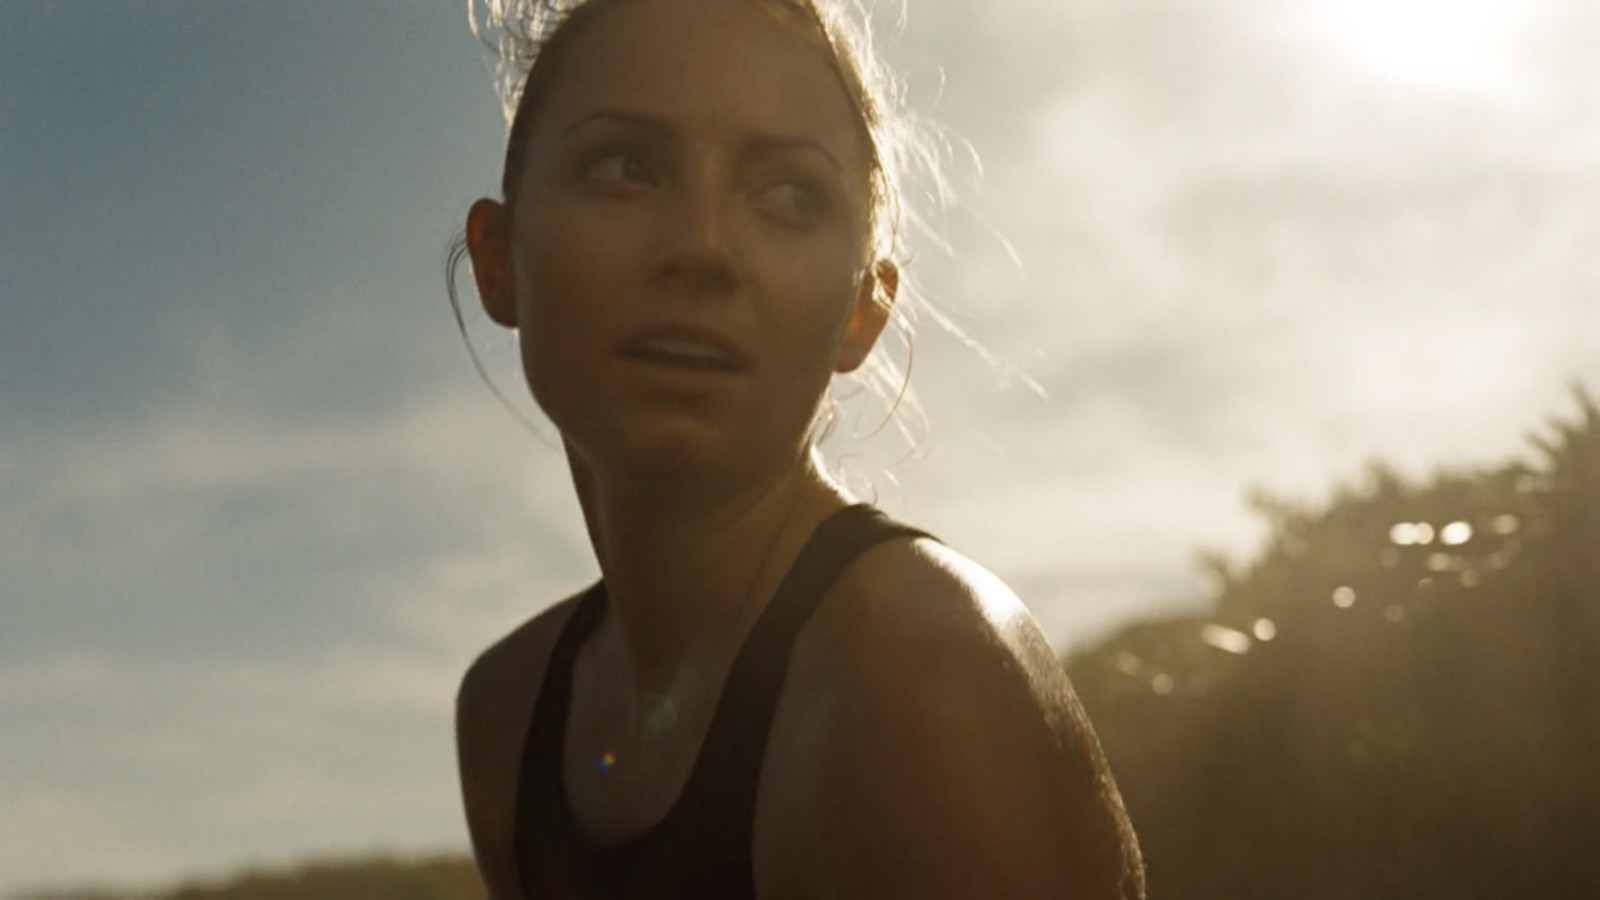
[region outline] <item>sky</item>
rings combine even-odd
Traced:
[[[504,135],[487,65],[458,3],[387,0],[0,2],[0,722],[0,896],[30,886],[93,882],[144,886],[315,856],[464,848],[451,745],[451,701],[460,673],[481,647],[596,573],[550,428],[525,429],[477,378],[445,302],[443,255],[471,200],[494,191]],[[870,410],[828,449],[851,483],[996,571],[1024,597],[1059,650],[1086,645],[1137,617],[1201,608],[1200,549],[1248,560],[1263,531],[1244,499],[1256,489],[1314,504],[1379,458],[1414,476],[1527,456],[1527,434],[1572,408],[1571,384],[1600,385],[1600,12],[1578,0],[988,0],[981,4],[909,0],[903,30],[889,8],[878,23],[915,108],[949,129],[957,205],[931,216],[952,248],[913,247],[922,292],[985,349],[977,352],[923,316],[912,379],[929,423],[914,448],[873,431]],[[524,416],[509,340],[469,313],[469,338]]]

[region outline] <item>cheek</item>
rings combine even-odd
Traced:
[[[825,364],[831,369],[836,351],[843,338],[853,310],[858,284],[853,252],[847,248],[827,254],[796,255],[782,261],[782,287],[775,293],[782,298],[775,314],[784,320],[776,325],[786,333],[802,339],[792,342],[794,352],[804,351],[816,357],[816,364]]]
[[[587,380],[581,375],[593,365],[605,341],[605,325],[615,298],[620,295],[625,270],[606,241],[589,239],[581,230],[568,228],[541,228],[537,221],[518,234],[518,246],[513,260],[520,328],[518,333],[525,376],[537,402],[554,418],[562,396]]]
[[[632,222],[600,214],[580,203],[562,202],[561,197],[536,198],[534,203],[541,211],[524,219],[515,239],[519,299],[534,322],[547,319],[579,325],[603,313],[608,300],[620,296],[630,280],[637,278],[640,254],[638,229]]]

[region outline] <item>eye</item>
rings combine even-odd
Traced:
[[[830,196],[824,187],[811,180],[803,178],[789,178],[772,183],[758,191],[754,198],[758,207],[780,219],[796,224],[812,225],[816,223],[827,214],[831,207]]]
[[[650,185],[654,183],[654,177],[643,161],[636,155],[628,151],[612,151],[601,154],[586,164],[583,169],[583,175],[586,179],[603,184],[620,185]]]

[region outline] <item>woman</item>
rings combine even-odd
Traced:
[[[849,501],[816,464],[811,441],[831,376],[862,367],[887,321],[899,282],[892,254],[896,211],[887,111],[866,77],[872,70],[818,0],[588,0],[571,12],[521,23],[540,42],[514,114],[500,201],[478,200],[469,213],[465,241],[486,314],[517,333],[530,392],[560,433],[601,573],[601,583],[550,608],[485,652],[468,671],[458,699],[458,744],[467,816],[480,869],[493,897],[639,896],[1130,897],[1143,895],[1137,848],[1096,742],[1048,645],[1016,597],[990,573],[930,538]]]

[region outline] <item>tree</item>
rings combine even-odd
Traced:
[[[1600,408],[1580,388],[1576,420],[1552,422],[1549,434],[1533,440],[1541,461],[1469,473],[1443,473],[1414,485],[1379,465],[1319,511],[1259,496],[1253,502],[1271,524],[1271,536],[1255,561],[1237,568],[1215,557],[1205,562],[1221,589],[1206,614],[1135,625],[1067,662],[1069,670],[1100,733],[1145,848],[1152,896],[1173,899],[1272,898],[1597,897],[1600,889],[1600,715]]]

